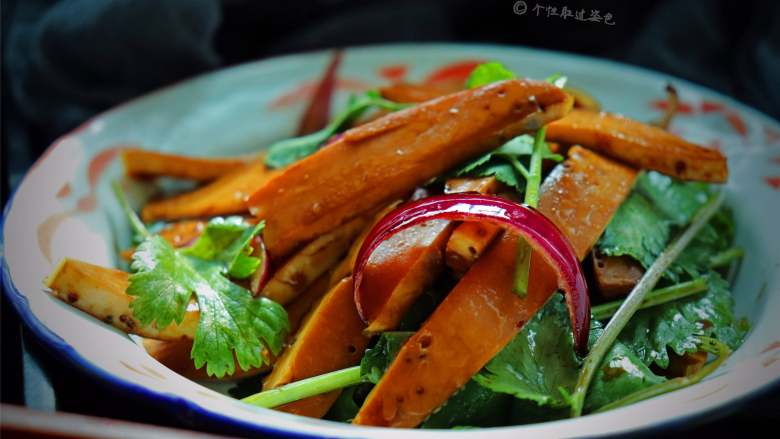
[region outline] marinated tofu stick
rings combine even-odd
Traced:
[[[178,340],[184,338],[193,339],[199,320],[199,312],[195,310],[188,311],[180,324],[173,323],[161,330],[154,325],[143,326],[134,318],[130,305],[133,298],[125,293],[129,283],[129,274],[119,270],[99,266],[73,259],[66,259],[60,262],[53,272],[46,280],[45,286],[51,289],[56,296],[68,304],[85,312],[104,322],[113,326],[127,333],[160,340]]]
[[[418,331],[405,344],[378,384],[369,395],[353,422],[357,424],[396,427],[415,427],[459,389],[515,336],[557,288],[557,280],[554,272],[536,252],[532,254],[528,293],[523,299],[512,291],[517,253],[517,236],[506,234],[477,261]],[[614,213],[630,191],[636,176],[636,171],[575,146],[570,150],[566,161],[555,168],[543,184],[540,193],[539,210],[554,222],[569,239],[578,257],[582,259],[601,235]]]
[[[183,339],[172,341],[160,340],[145,338],[142,343],[144,348],[149,355],[168,368],[180,375],[192,380],[218,380],[213,376],[209,376],[205,367],[197,369],[191,355],[193,343],[193,339]],[[218,379],[230,379],[235,380],[255,376],[267,372],[271,369],[271,365],[264,365],[260,367],[252,367],[247,370],[243,370],[236,361],[235,372],[231,375],[227,375]]]
[[[247,160],[239,158],[196,157],[146,150],[139,148],[128,148],[121,153],[126,175],[137,178],[147,178],[164,176],[199,181],[209,181],[242,168],[247,164]]]
[[[362,230],[368,222],[367,218],[358,217],[313,240],[292,256],[281,266],[276,270],[268,283],[259,294],[285,306],[297,298],[314,280],[337,264],[341,258],[348,250],[353,240]]]
[[[463,81],[454,81],[450,82],[436,83],[431,84],[423,83],[398,83],[379,88],[380,94],[386,99],[401,103],[418,103],[426,101],[463,90],[464,86]]]
[[[333,229],[351,218],[361,215],[394,199],[402,198],[417,186],[462,162],[492,149],[520,133],[534,130],[565,115],[571,109],[572,99],[555,86],[544,82],[509,80],[445,96],[386,116],[348,131],[341,137],[310,156],[285,168],[277,175],[266,181],[249,199],[252,214],[267,221],[263,238],[272,257],[283,257],[302,243]]]
[[[142,219],[147,222],[158,220],[172,220],[244,213],[248,211],[246,200],[251,193],[264,184],[262,183],[275,173],[268,169],[261,159],[222,176],[197,190],[169,198],[147,204],[141,211]]]
[[[597,290],[602,297],[608,300],[613,300],[628,295],[644,274],[645,270],[640,263],[628,256],[609,256],[601,254],[596,251],[592,251],[592,258],[593,263],[592,268]]]
[[[722,183],[728,179],[728,170],[725,157],[717,151],[693,144],[661,128],[610,113],[598,112],[599,104],[586,93],[575,89],[563,89],[574,97],[574,109],[565,117],[551,124],[547,130],[546,140],[550,141],[581,145],[641,169],[651,169],[684,180],[695,180]],[[398,84],[379,89],[385,98],[399,102],[421,102],[432,99],[445,93],[445,89],[425,84]]]
[[[273,388],[295,381],[357,364],[368,341],[370,332],[394,328],[413,301],[434,279],[441,269],[443,249],[453,225],[450,221],[435,221],[410,228],[396,235],[397,241],[389,240],[378,249],[367,270],[371,271],[374,282],[369,288],[389,289],[393,293],[394,300],[386,304],[374,318],[369,327],[359,318],[353,299],[351,276],[344,277],[313,307],[291,345],[287,347],[264,384],[264,388]],[[338,392],[332,392],[281,406],[280,410],[311,417],[320,417],[325,414],[338,396]],[[291,318],[297,302],[293,302],[289,311]]]
[[[352,243],[346,256],[334,267],[330,276],[330,285],[332,286],[336,284],[346,277],[351,276],[357,255],[364,239],[374,224],[399,205],[402,200],[396,200],[383,208],[373,217],[370,223],[366,226]]]
[[[502,229],[497,225],[475,222],[465,222],[458,225],[452,233],[446,245],[445,256],[446,265],[459,275],[464,274],[473,263],[482,255],[485,250],[499,235]],[[478,179],[461,178],[448,180],[445,186],[445,193],[470,192],[475,192],[494,194],[499,192],[501,184],[493,177],[487,177]]]
[[[444,265],[443,249],[456,223],[444,220],[436,220],[414,226],[400,232],[381,244],[373,254],[365,270],[365,288],[376,295],[390,298],[374,315],[368,316],[369,323],[366,332],[372,334],[394,329],[417,298],[435,281]]]
[[[208,222],[200,220],[182,220],[170,224],[164,227],[158,234],[176,248],[184,247],[193,243],[201,234]],[[131,263],[133,254],[136,250],[136,247],[131,247],[124,250],[119,254],[126,261]]]
[[[444,265],[445,255],[445,248],[449,249],[455,235],[465,225],[478,223],[456,223],[444,220],[436,220],[414,226],[399,232],[380,245],[374,253],[365,269],[365,288],[378,296],[390,298],[377,311],[375,315],[366,316],[368,320],[367,332],[371,334],[395,329],[405,314],[424,290],[438,277]],[[458,178],[448,180],[445,185],[445,193],[456,193],[473,192],[485,194],[495,194],[501,189],[501,185],[493,176],[483,178]]]
[[[306,378],[358,364],[370,338],[362,333],[366,326],[358,314],[353,301],[351,276],[332,287],[305,318],[301,327],[292,344],[286,348],[275,364],[272,373],[264,380],[263,389],[269,389]],[[278,410],[310,417],[320,417],[325,414],[338,396],[339,391],[329,393],[308,398],[278,407]]]
[[[651,169],[682,180],[693,180],[722,183],[728,179],[728,169],[726,159],[719,151],[703,147],[689,142],[660,128],[617,115],[603,112],[599,113],[581,110],[573,110],[564,118],[547,126],[547,140],[580,145],[641,169]]]

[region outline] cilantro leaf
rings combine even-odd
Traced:
[[[197,241],[191,246],[181,251],[186,255],[219,263],[221,263],[223,272],[236,279],[243,279],[249,277],[259,267],[262,262],[260,258],[252,257],[250,243],[254,236],[262,233],[266,222],[262,221],[253,227],[247,227],[242,217],[235,216],[224,218],[218,217],[211,220]]]
[[[514,395],[519,400],[532,402],[546,410],[522,418],[527,422],[546,419],[548,414],[557,415],[558,411],[570,406],[569,394],[574,390],[582,362],[575,354],[567,309],[562,294],[555,293],[544,306],[526,325],[520,333],[472,379],[492,391]],[[651,371],[628,346],[618,341],[614,344],[596,375],[586,402],[586,408],[595,409],[634,392],[666,380]],[[603,332],[602,324],[594,319],[591,325],[589,345],[593,345]],[[524,409],[532,408],[531,404],[525,404]]]
[[[693,278],[708,273],[712,267],[712,256],[729,248],[734,236],[734,220],[732,212],[728,208],[723,208],[714,215],[710,222],[706,224],[669,268],[665,274],[665,276],[675,282],[685,276]]]
[[[369,384],[361,383],[343,389],[339,396],[324,416],[323,419],[339,422],[351,423],[352,419],[356,416],[360,409],[360,405],[356,400],[362,392],[363,386],[372,386]]]
[[[263,222],[254,227],[240,224],[235,219],[210,221],[200,238],[188,249],[176,250],[160,236],[150,235],[138,248],[133,257],[132,267],[136,272],[131,275],[127,294],[136,297],[131,303],[134,316],[144,325],[154,324],[163,329],[172,322],[180,323],[194,294],[200,314],[191,354],[197,368],[206,365],[208,374],[220,377],[235,372],[235,360],[243,370],[269,362],[263,348],[277,354],[290,327],[285,310],[278,304],[266,298],[253,299],[249,291],[230,281],[226,276],[232,271],[242,274],[255,263],[246,252],[247,244],[263,227]]]
[[[665,247],[671,233],[669,221],[644,197],[634,191],[623,204],[619,207],[599,241],[598,246],[602,253],[609,256],[621,256],[628,255],[640,262],[645,267],[650,266]]]
[[[654,172],[645,172],[637,180],[635,189],[626,201],[621,205],[603,234],[597,246],[602,253],[612,256],[620,256],[627,255],[639,261],[645,268],[650,266],[665,247],[672,233],[689,222],[694,214],[709,197],[711,193],[711,187],[705,183],[677,181],[667,176]],[[683,276],[697,277],[710,271],[711,256],[728,248],[733,238],[734,222],[731,212],[724,207],[701,230],[664,275],[673,282],[679,282]]]
[[[528,175],[527,165],[534,148],[534,137],[529,135],[521,135],[512,139],[498,148],[464,165],[454,172],[456,176],[488,177],[493,176],[499,181],[508,186],[513,188],[519,192],[523,192],[525,185],[525,180]],[[544,143],[544,149],[542,153],[542,159],[553,160],[559,162],[563,160],[562,156],[551,152],[548,145]]]
[[[715,338],[735,350],[741,343],[748,329],[746,321],[735,318],[733,311],[733,298],[730,292],[728,283],[715,272],[708,275],[709,290],[703,294],[641,310],[635,314],[621,333],[619,340],[631,348],[645,365],[653,364],[665,369],[669,364],[668,348],[680,355],[698,350],[697,337],[704,336]]]
[[[478,65],[471,73],[466,82],[466,88],[475,88],[498,81],[516,78],[516,75],[511,71],[507,69],[499,62],[488,62]]]
[[[588,394],[585,405],[586,410],[591,411],[618,400],[635,392],[667,380],[665,377],[654,374],[637,356],[629,347],[617,340],[596,373]]]
[[[683,226],[690,222],[693,216],[707,201],[712,192],[708,183],[698,182],[683,182],[657,172],[643,172],[637,180],[635,190],[641,194],[665,216],[669,222],[677,226]]]
[[[194,289],[181,282],[174,276],[178,273],[183,273],[188,267],[187,263],[168,242],[158,235],[152,235],[143,241],[137,248],[133,256],[131,268],[135,272],[130,277],[130,281],[126,294],[136,297],[130,304],[134,315],[144,326],[155,323],[158,328],[164,328],[173,322],[181,323]]]
[[[357,119],[369,109],[374,108],[395,111],[408,107],[409,104],[396,103],[385,99],[375,90],[369,90],[362,94],[350,97],[346,108],[336,115],[328,125],[319,131],[306,135],[287,139],[276,142],[269,147],[265,161],[266,165],[272,168],[278,168],[286,166],[312,154],[333,135],[343,130],[351,122]]]
[[[391,331],[382,333],[376,343],[372,348],[367,349],[360,363],[361,376],[366,380],[374,384],[378,383],[381,378],[396,356],[405,342],[414,332]]]
[[[541,405],[556,407],[562,407],[568,404],[564,394],[559,389],[570,391],[576,383],[580,362],[573,349],[573,342],[567,341],[572,337],[568,319],[567,308],[560,295],[556,294],[545,304],[503,350],[496,355],[473,379],[479,384],[496,392],[511,394],[520,399],[532,400]]]
[[[506,416],[510,407],[512,398],[508,395],[494,392],[480,385],[472,379],[454,394],[438,409],[434,412],[419,426],[424,429],[441,428],[453,428],[465,426],[471,426],[486,427],[504,425]]]

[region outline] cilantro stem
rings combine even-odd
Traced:
[[[711,268],[715,268],[722,267],[730,263],[735,260],[744,257],[744,250],[739,247],[733,247],[728,249],[714,255],[710,259],[709,264]]]
[[[260,407],[270,408],[296,401],[353,385],[361,382],[361,375],[360,366],[356,366],[343,369],[294,382],[272,389],[261,392],[242,399],[243,402]]]
[[[537,132],[534,139],[534,146],[529,165],[529,176],[527,181],[525,194],[524,203],[532,207],[537,207],[539,198],[539,191],[541,183],[542,171],[542,161],[544,149],[544,144],[546,132],[546,128],[542,127]]]
[[[532,207],[537,207],[539,198],[539,191],[541,183],[542,165],[546,128],[542,127],[537,132],[534,139],[533,149],[526,177],[526,185],[524,201],[525,204]],[[517,263],[515,271],[513,291],[522,297],[526,295],[528,287],[528,282],[530,267],[531,249],[527,242],[520,240],[518,244],[517,253]]]
[[[644,309],[680,299],[706,291],[709,286],[705,277],[699,277],[699,278],[667,287],[651,291],[640,305],[639,309]],[[596,320],[606,320],[613,316],[622,304],[623,300],[614,301],[591,307],[592,316]]]
[[[593,376],[622,330],[641,305],[648,293],[660,279],[665,271],[715,213],[723,202],[724,196],[722,192],[713,197],[698,210],[688,228],[671,243],[666,248],[653,263],[616,312],[606,327],[602,335],[594,344],[581,369],[576,387],[572,395],[572,404],[571,417],[581,416],[586,395]]]
[[[716,359],[705,365],[697,372],[688,376],[680,377],[669,380],[635,392],[601,407],[594,412],[601,412],[632,404],[643,400],[680,389],[697,383],[717,369],[731,354],[729,347],[717,340],[707,337],[700,337],[699,340],[701,350],[717,355]]]
[[[142,221],[131,207],[128,202],[119,182],[115,181],[112,184],[112,188],[119,204],[127,217],[134,232],[143,238],[150,236],[150,233]]]
[[[506,160],[527,180],[530,176],[528,169],[518,160],[515,156],[506,154],[502,154],[498,155]]]

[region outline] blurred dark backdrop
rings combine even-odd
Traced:
[[[778,119],[780,115],[780,2],[768,0],[704,1],[669,0],[656,2],[551,0],[524,0],[528,10],[523,16],[513,13],[514,0],[433,0],[429,1],[345,0],[310,0],[279,2],[243,0],[69,0],[3,0],[2,9],[2,202],[30,164],[53,140],[95,114],[131,98],[184,78],[230,65],[281,54],[333,47],[391,42],[440,41],[485,42],[536,47],[609,58],[666,72],[726,93]],[[3,298],[2,329],[2,402],[22,403],[38,395],[56,394],[58,408],[167,424],[172,420],[137,410],[113,410],[100,399],[82,400],[76,386],[91,382],[76,371],[51,372],[52,359],[32,344],[26,344],[23,363],[18,323]],[[763,410],[744,411],[708,428],[712,433],[734,428],[754,430],[772,413],[779,413],[777,397],[762,400]],[[532,9],[537,5],[599,12],[602,17],[610,12],[614,25],[545,17],[546,11],[537,18]],[[29,382],[45,380],[41,389],[31,391]]]

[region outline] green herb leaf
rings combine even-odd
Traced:
[[[580,363],[574,352],[572,336],[568,322],[568,313],[567,308],[560,294],[555,294],[534,316],[503,350],[492,359],[473,379],[483,386],[496,392],[511,394],[520,399],[532,400],[541,405],[556,407],[566,406],[568,403],[560,389],[568,390],[572,389],[577,379],[577,374]]]
[[[194,293],[200,314],[191,354],[197,368],[206,365],[208,374],[220,377],[235,372],[235,359],[244,370],[267,363],[264,347],[275,355],[280,351],[289,326],[285,310],[278,304],[266,298],[253,299],[250,292],[230,281],[226,276],[232,271],[244,276],[251,265],[256,267],[256,261],[246,253],[248,242],[263,229],[263,223],[253,226],[239,224],[236,219],[210,221],[200,238],[188,249],[176,250],[160,236],[149,236],[138,248],[133,257],[132,267],[136,272],[131,275],[127,294],[135,297],[131,305],[135,317],[144,325],[156,324],[160,328],[182,321],[190,300]]]
[[[698,350],[697,341],[700,336],[707,336],[718,340],[732,349],[736,349],[741,344],[748,329],[746,321],[735,318],[733,311],[733,298],[730,292],[728,283],[713,271],[708,277],[709,290],[703,294],[638,311],[621,332],[619,339],[633,350],[645,365],[655,364],[664,369],[669,365],[668,348],[680,355]]]
[[[486,427],[503,425],[512,401],[511,396],[494,392],[480,385],[475,380],[471,380],[454,394],[437,410],[433,413],[419,426],[424,429],[441,428]]]
[[[343,388],[339,396],[323,418],[332,421],[350,423],[360,410],[360,406],[356,402],[356,394],[363,386],[371,384],[362,383]]]
[[[670,267],[665,274],[670,280],[675,282],[686,276],[692,278],[708,273],[714,266],[712,257],[728,249],[734,237],[734,220],[732,212],[727,208],[721,208],[702,229]]]
[[[379,381],[398,353],[405,342],[414,332],[391,332],[382,333],[374,346],[366,351],[361,361],[360,368],[361,376],[363,379],[375,384]]]
[[[666,246],[670,236],[670,225],[668,220],[643,196],[634,191],[618,209],[599,241],[598,246],[602,253],[611,256],[620,256],[627,255],[637,260],[645,267],[649,267]]]
[[[525,190],[525,180],[528,175],[528,164],[534,149],[534,137],[529,135],[522,135],[512,139],[498,148],[464,165],[455,172],[456,176],[486,177],[493,176],[500,182],[521,192]],[[563,160],[562,156],[551,152],[547,143],[543,143],[543,149],[541,153],[542,159],[559,162]]]
[[[499,62],[489,62],[478,65],[470,74],[466,82],[466,88],[475,88],[502,80],[513,79],[517,76],[511,71],[507,69]]]
[[[510,394],[521,400],[534,402],[539,406],[543,406],[552,413],[570,406],[569,396],[575,387],[582,362],[575,354],[568,312],[563,295],[556,293],[509,344],[486,365],[472,380],[495,392]],[[617,342],[607,354],[601,367],[597,372],[585,405],[589,410],[595,409],[646,387],[665,381],[664,377],[657,376],[624,344]],[[594,319],[591,326],[589,345],[593,345],[603,332],[603,325]]]
[[[665,377],[654,374],[638,357],[636,353],[623,343],[616,341],[608,353],[595,375],[585,402],[585,410],[590,411],[595,410],[605,405],[618,400],[635,392],[666,381]],[[603,328],[599,322],[594,322],[591,328],[591,339],[593,343],[603,332]]]
[[[698,182],[682,182],[657,172],[650,171],[642,173],[637,180],[634,190],[645,196],[648,201],[659,210],[662,215],[671,223],[677,226],[683,226],[689,223],[697,210],[706,203],[712,193],[710,186],[706,183]]]
[[[278,168],[286,166],[312,154],[333,135],[343,130],[353,121],[357,119],[369,109],[380,109],[395,111],[409,107],[411,104],[396,103],[385,99],[375,90],[370,90],[356,96],[352,96],[348,101],[347,107],[343,110],[322,130],[303,136],[282,140],[271,145],[266,156],[266,165],[272,168]]]
[[[252,275],[262,262],[260,258],[250,256],[252,251],[250,243],[254,236],[262,233],[266,222],[262,221],[253,227],[249,227],[244,221],[242,217],[235,216],[224,218],[218,217],[211,220],[195,243],[182,251],[185,255],[221,264],[222,272],[236,279],[243,279]]]
[[[606,255],[617,256],[627,255],[637,260],[646,268],[650,266],[664,248],[674,230],[687,224],[695,213],[711,195],[711,187],[705,183],[695,182],[681,182],[655,172],[645,172],[638,178],[634,191],[618,210],[597,245],[600,251]],[[733,239],[734,221],[730,210],[723,208],[716,213],[709,223],[705,225],[665,273],[665,277],[673,282],[678,282],[684,277],[694,278],[708,273],[712,265],[711,256],[727,249]]]

